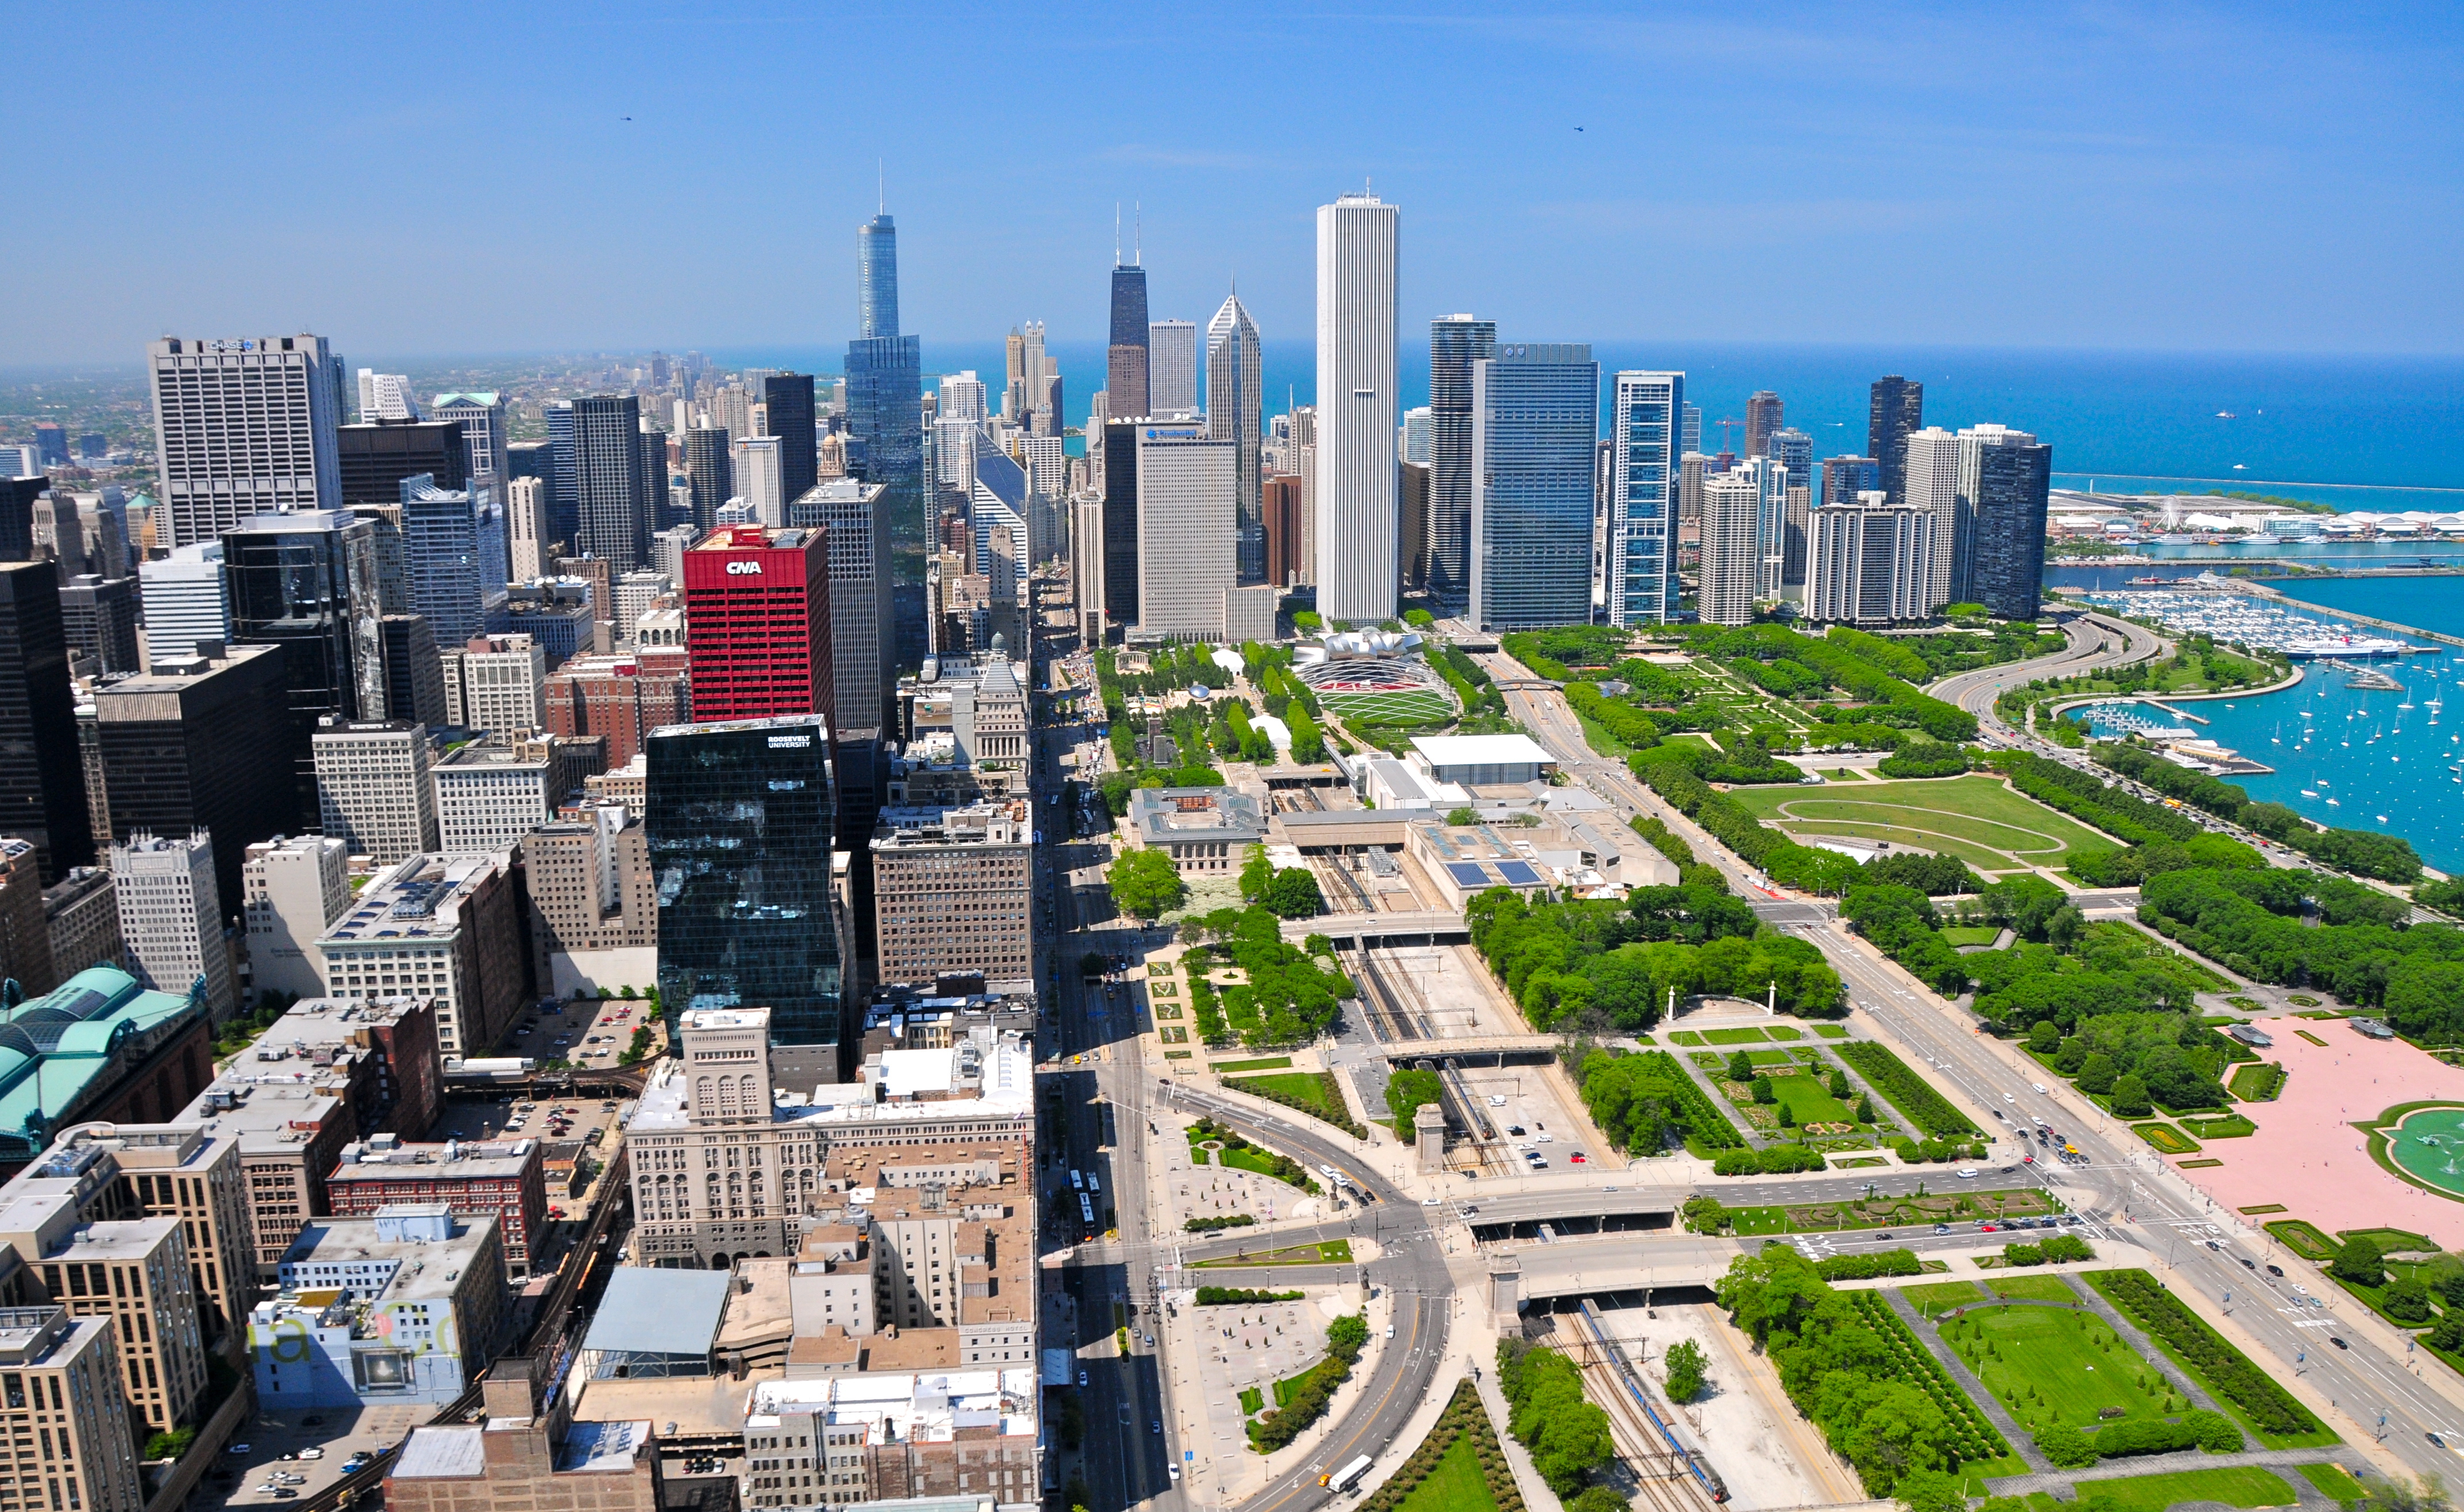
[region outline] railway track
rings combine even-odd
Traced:
[[[1718,1479],[1672,1445],[1662,1425],[1655,1424],[1636,1393],[1641,1388],[1594,1323],[1579,1315],[1560,1315],[1553,1320],[1550,1344],[1572,1358],[1595,1389],[1592,1393],[1609,1416],[1613,1441],[1634,1476],[1644,1505],[1651,1512],[1718,1512],[1718,1505],[1706,1485],[1720,1485]]]

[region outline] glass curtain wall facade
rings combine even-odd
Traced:
[[[649,498],[645,498],[638,398],[627,395],[577,398],[572,404],[576,487],[576,533],[571,541],[577,554],[595,557],[626,571],[648,563],[652,524]]]
[[[283,648],[296,754],[295,787],[301,825],[312,832],[322,823],[311,742],[319,719],[330,714],[347,720],[386,718],[388,702],[384,658],[383,610],[373,523],[343,511],[310,511],[255,517],[222,537],[232,643],[279,645]]]
[[[1514,343],[1499,345],[1494,358],[1474,364],[1472,604],[1477,625],[1500,630],[1587,624],[1590,618],[1591,544],[1598,408],[1598,369],[1586,343]]]
[[[2013,620],[2035,620],[2040,602],[2052,449],[2032,439],[2020,443],[1984,446],[1977,449],[1974,505],[1965,598],[1983,603],[1993,616]]]
[[[1472,364],[1495,356],[1495,323],[1457,314],[1432,322],[1428,459],[1430,470],[1428,593],[1434,604],[1448,613],[1460,613],[1469,603],[1471,523]]]
[[[1621,626],[1666,624],[1677,603],[1676,549],[1679,535],[1677,483],[1682,443],[1684,374],[1674,372],[1620,372],[1615,380],[1611,465],[1612,483],[1604,607],[1610,623]]]
[[[1257,325],[1235,296],[1229,296],[1210,322],[1204,377],[1207,424],[1210,439],[1235,441],[1238,451],[1236,495],[1238,581],[1245,586],[1265,581],[1265,537],[1262,513],[1262,348]]]
[[[769,1007],[773,1071],[781,1085],[804,1087],[846,1079],[847,1035],[841,920],[832,887],[831,854],[836,813],[832,746],[825,715],[661,727],[648,736],[646,819],[649,862],[658,893],[658,985],[668,1013],[706,1007]]]

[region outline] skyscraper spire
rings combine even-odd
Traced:
[[[1121,219],[1118,206],[1116,201],[1115,211],[1115,268],[1123,265],[1120,257],[1121,246]]]
[[[1142,206],[1137,202],[1133,202],[1133,254],[1134,266],[1142,266]]]
[[[886,216],[886,159],[877,159],[877,183],[878,196],[877,214]]]

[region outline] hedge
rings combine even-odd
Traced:
[[[1978,1133],[1982,1130],[1887,1047],[1874,1041],[1849,1041],[1837,1046],[1842,1060],[1854,1066],[1870,1085],[1881,1092],[1918,1129],[1928,1134],[1941,1137]]]
[[[1688,1145],[1712,1152],[1744,1149],[1748,1143],[1735,1128],[1700,1088],[1673,1055],[1664,1050],[1649,1049],[1637,1052],[1637,1057],[1646,1063],[1650,1070],[1663,1076],[1677,1089],[1677,1120],[1684,1126]]]
[[[1525,1512],[1525,1504],[1509,1465],[1505,1460],[1495,1429],[1481,1403],[1477,1389],[1468,1378],[1459,1383],[1447,1406],[1421,1444],[1396,1473],[1362,1501],[1359,1512],[1392,1512],[1433,1473],[1459,1437],[1469,1435],[1488,1492],[1498,1512]]]
[[[1914,1276],[1923,1273],[1922,1261],[1912,1250],[1902,1248],[1885,1252],[1834,1256],[1816,1262],[1816,1269],[1824,1281],[1858,1280],[1884,1277]]]
[[[1714,1160],[1714,1173],[1721,1175],[1795,1173],[1824,1170],[1827,1163],[1821,1152],[1797,1144],[1780,1144],[1762,1150],[1734,1149],[1722,1150]]]
[[[1184,1224],[1185,1232],[1203,1233],[1254,1225],[1258,1220],[1253,1215],[1243,1214],[1188,1218]]]
[[[2261,1434],[2287,1436],[2318,1432],[2325,1426],[2301,1403],[2142,1269],[2128,1269],[2089,1274],[2088,1282],[2135,1320],[2147,1332],[2167,1346],[2220,1397],[2239,1408]]]
[[[1215,1286],[1199,1286],[1196,1293],[1196,1305],[1239,1305],[1278,1303],[1302,1300],[1307,1294],[1302,1290],[1271,1291],[1262,1289]]]

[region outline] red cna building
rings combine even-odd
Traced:
[[[749,525],[718,528],[683,554],[686,635],[693,717],[698,723],[831,712],[833,706],[827,559],[822,528],[772,529]]]
[[[607,743],[606,764],[609,771],[625,767],[642,750],[644,738],[650,730],[692,721],[687,671],[689,652],[680,646],[654,646],[621,655],[583,655],[572,658],[547,681],[544,691],[548,730],[561,736],[603,735]]]

